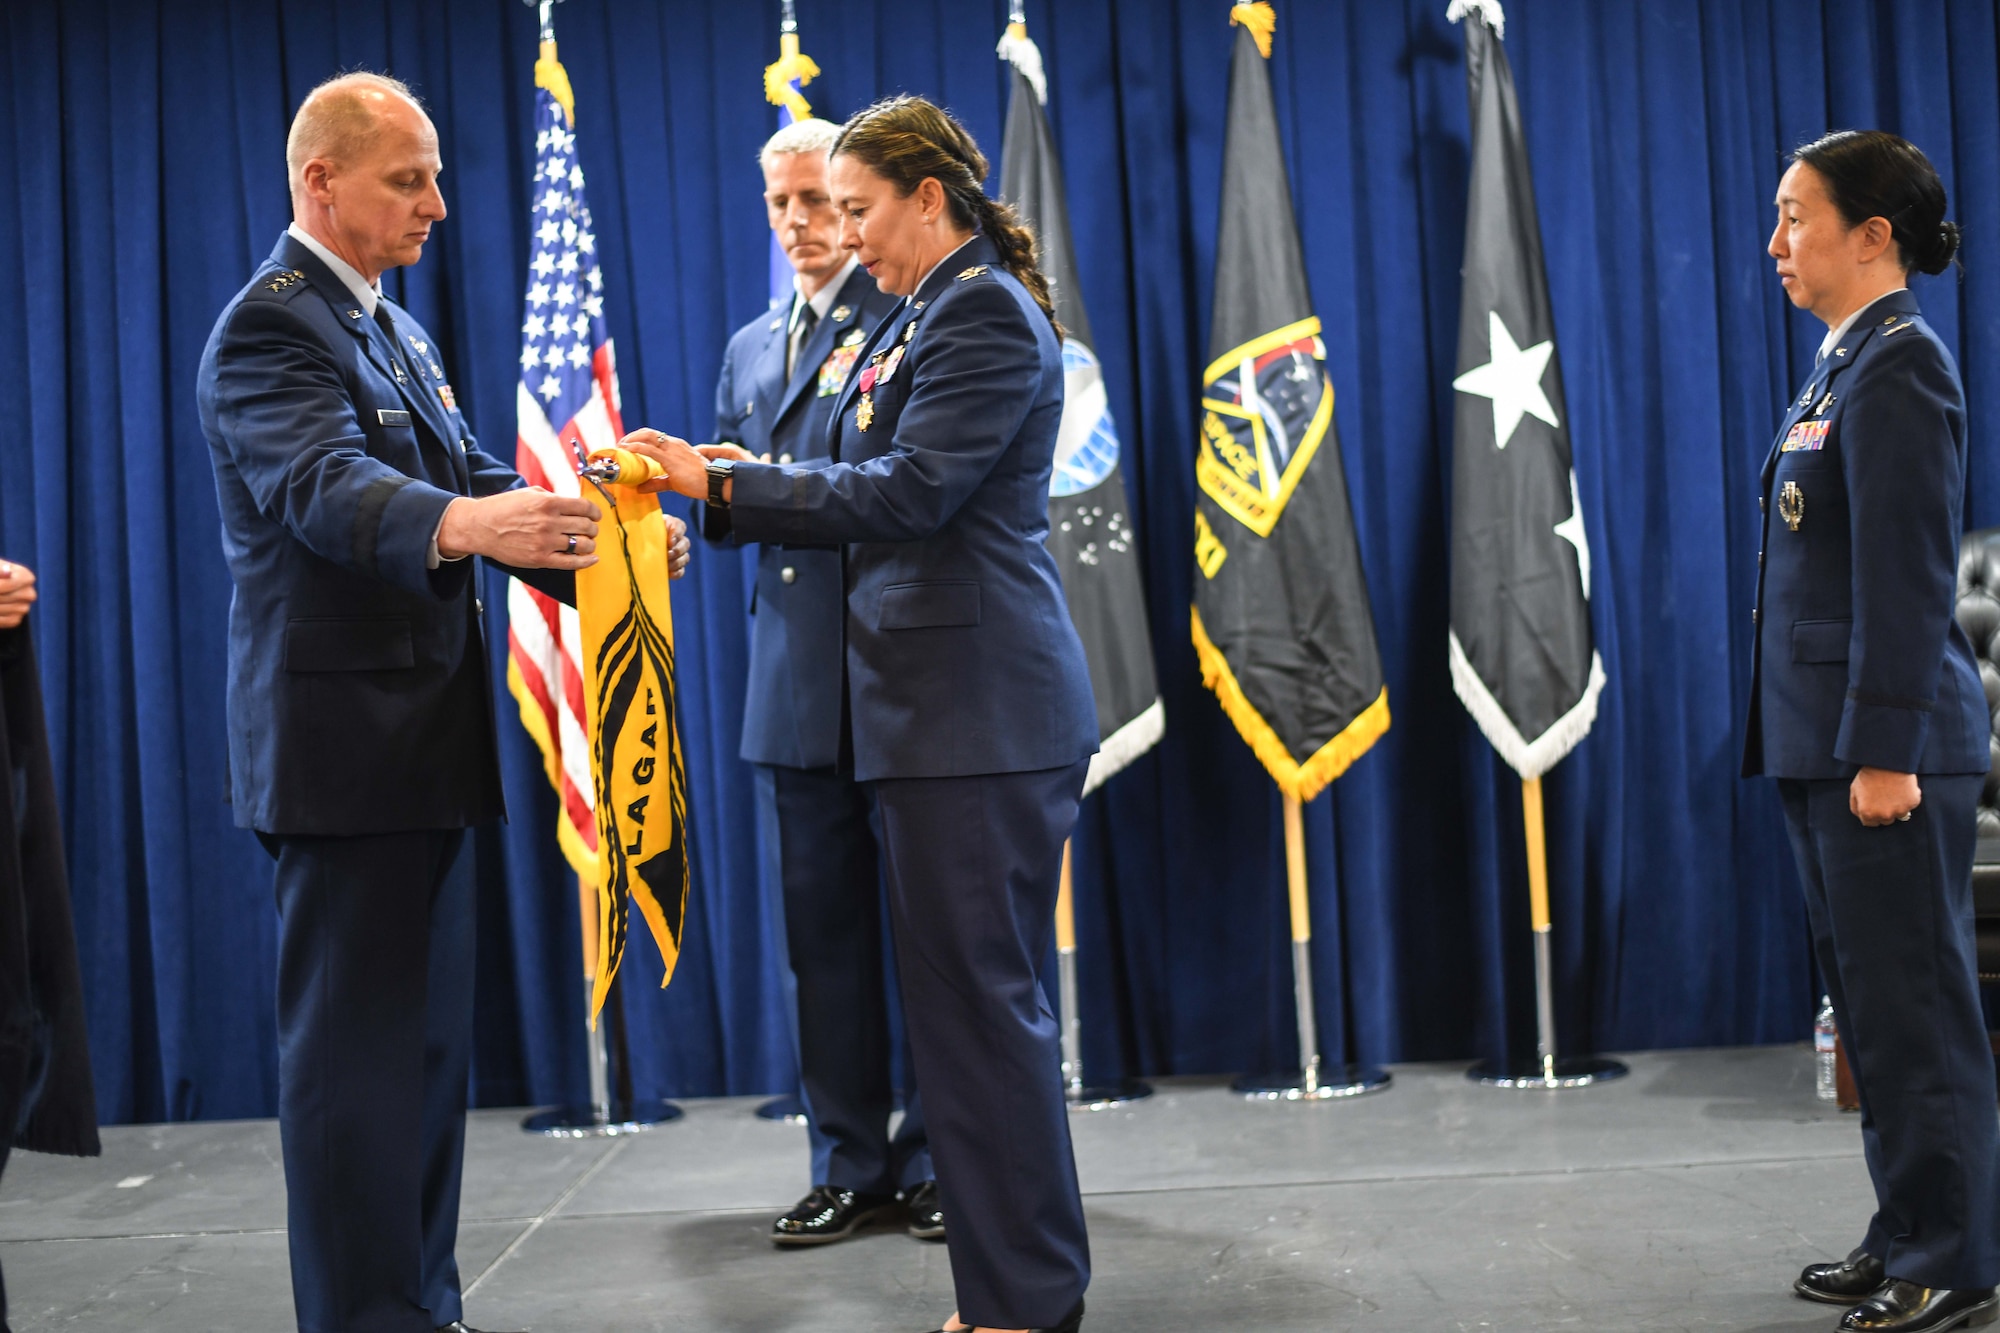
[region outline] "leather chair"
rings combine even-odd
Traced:
[[[2000,527],[1969,532],[1962,539],[1955,618],[1970,640],[1978,661],[1995,735],[1990,742],[1993,766],[1988,774],[1978,810],[1978,839],[1973,876],[1979,973],[1983,982],[2000,982]]]

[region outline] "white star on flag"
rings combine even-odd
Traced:
[[[1569,479],[1572,506],[1570,515],[1552,529],[1556,536],[1572,544],[1577,554],[1582,594],[1585,600],[1589,600],[1591,579],[1590,555],[1582,518],[1580,500],[1575,474],[1571,468]]]
[[[1530,414],[1554,428],[1560,423],[1540,383],[1554,349],[1550,340],[1525,348],[1519,347],[1496,310],[1489,313],[1490,346],[1488,363],[1465,372],[1454,380],[1455,390],[1491,399],[1496,446],[1505,450],[1524,414]]]

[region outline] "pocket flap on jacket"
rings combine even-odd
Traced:
[[[1839,663],[1849,660],[1852,619],[1833,620],[1807,620],[1794,622],[1792,629],[1792,660],[1796,663]]]
[[[981,618],[981,585],[975,581],[931,582],[890,585],[884,589],[878,627],[885,630],[979,625]]]
[[[292,672],[360,671],[408,669],[415,666],[411,625],[407,619],[377,618],[313,618],[289,620],[286,629],[285,670]]]

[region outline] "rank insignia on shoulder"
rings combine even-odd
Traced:
[[[979,276],[988,272],[988,265],[975,265],[964,270],[957,276],[957,280],[964,281]]]
[[[852,314],[852,308],[843,304],[836,307],[831,313],[831,317],[836,323],[844,321]]]
[[[1912,323],[1907,322],[1895,327],[1885,329],[1883,336],[1886,338],[1913,326]]]
[[[304,280],[305,275],[300,270],[287,270],[274,275],[265,285],[267,290],[274,292],[281,292]]]

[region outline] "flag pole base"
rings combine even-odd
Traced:
[[[584,1106],[559,1107],[530,1115],[522,1121],[524,1132],[552,1138],[573,1139],[615,1137],[646,1131],[659,1124],[668,1123],[683,1117],[684,1111],[674,1103],[653,1099],[642,1099],[630,1105],[615,1102],[607,1108]]]
[[[1152,1085],[1140,1079],[1126,1079],[1113,1086],[1085,1086],[1080,1083],[1065,1085],[1065,1101],[1071,1111],[1094,1112],[1150,1098],[1155,1093]]]
[[[1232,1082],[1231,1089],[1253,1102],[1287,1102],[1347,1099],[1383,1091],[1391,1086],[1393,1077],[1390,1071],[1376,1066],[1349,1064],[1327,1070],[1261,1076],[1243,1075]]]
[[[1487,1086],[1514,1089],[1557,1090],[1589,1086],[1622,1078],[1629,1072],[1628,1067],[1619,1061],[1602,1057],[1582,1056],[1544,1060],[1537,1056],[1505,1064],[1494,1060],[1483,1061],[1468,1070],[1467,1078]]]
[[[796,1125],[805,1125],[808,1119],[803,1102],[796,1094],[784,1094],[767,1100],[756,1107],[754,1114],[760,1120]]]

